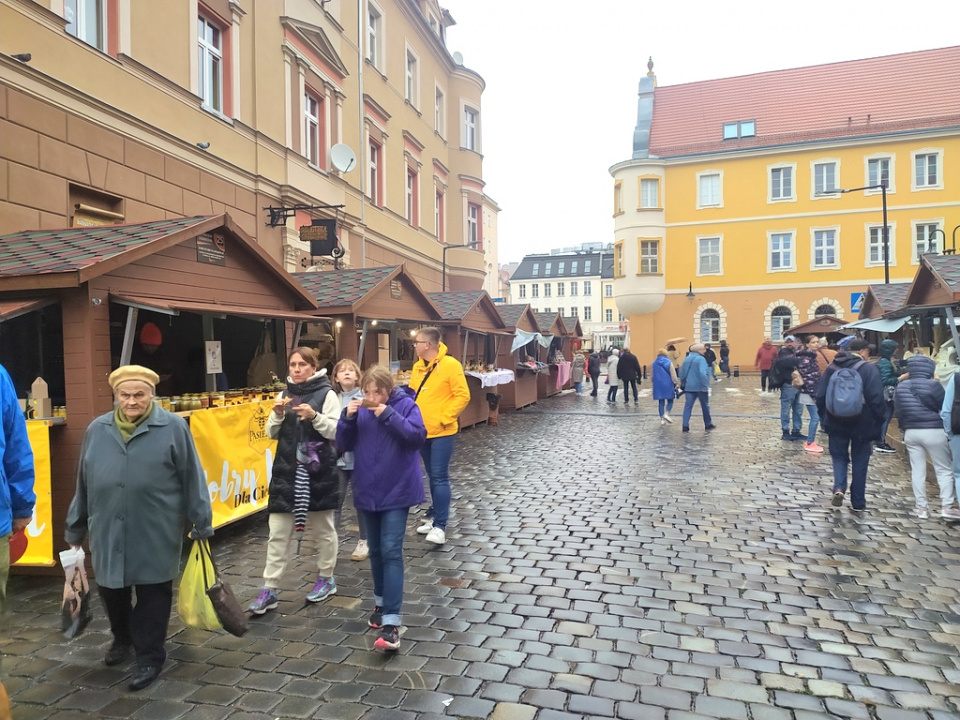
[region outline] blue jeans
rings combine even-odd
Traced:
[[[342,510],[345,499],[352,485],[352,470],[348,470],[344,468],[338,467],[339,485],[340,492],[338,505],[335,512],[335,527],[339,534],[341,524]],[[358,511],[357,516],[359,539],[366,540],[366,534],[364,520],[362,514]]]
[[[706,390],[698,392],[692,392],[688,391],[684,394],[685,400],[682,423],[683,427],[689,427],[690,418],[694,404],[699,399],[705,426],[713,425],[709,408],[709,394]]]
[[[814,443],[820,420],[816,405],[806,405],[809,416],[809,421],[807,437],[807,443]]]
[[[427,517],[432,518],[434,526],[445,531],[448,520],[451,492],[449,478],[449,463],[454,450],[455,440],[455,435],[427,439],[421,449],[421,454],[428,477],[431,499],[431,506],[427,513]]]
[[[670,398],[668,399],[662,399],[658,400],[659,414],[661,418],[664,416],[665,412],[668,413],[672,411],[674,402],[674,398]]]
[[[357,511],[363,515],[368,537],[369,557],[374,587],[375,604],[382,609],[384,625],[400,626],[404,578],[403,553],[403,543],[408,515],[408,507],[380,512]]]
[[[799,388],[786,384],[780,390],[781,394],[780,398],[781,410],[781,427],[784,433],[789,432],[790,428],[790,414],[792,409],[792,431],[799,432],[802,425],[802,408],[799,402]]]
[[[850,485],[850,497],[852,509],[861,510],[866,508],[865,490],[868,464],[872,449],[872,439],[847,436],[832,430],[829,437],[829,451],[833,462],[834,480],[833,492],[847,492],[847,467],[851,465],[852,477]]]
[[[607,400],[610,402],[615,402],[619,384],[614,383],[610,383],[607,396]]]
[[[582,381],[580,382],[574,382],[573,384],[575,392],[579,394],[580,393],[582,392]]]

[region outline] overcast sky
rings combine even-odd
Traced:
[[[458,24],[448,29],[447,47],[462,54],[465,66],[479,73],[486,82],[482,108],[482,145],[486,191],[499,205],[499,262],[519,261],[525,254],[591,242],[613,241],[611,165],[631,158],[637,87],[651,55],[660,86],[960,44],[960,2],[956,0],[828,0],[788,4],[749,0],[726,3],[709,0],[589,0],[440,0]]]

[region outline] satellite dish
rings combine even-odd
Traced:
[[[356,157],[354,152],[350,147],[345,144],[339,143],[331,147],[330,154],[331,162],[338,171],[343,172],[350,172],[356,165]]]
[[[459,66],[463,66],[463,56],[459,51],[455,51],[452,55],[454,63]]]

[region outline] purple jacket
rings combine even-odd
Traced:
[[[353,418],[348,418],[344,409],[337,427],[336,443],[340,451],[354,451],[353,488],[355,506],[359,511],[380,512],[414,506],[424,502],[425,496],[419,451],[426,438],[426,430],[412,390],[399,387],[393,390],[387,402],[387,409],[377,418],[372,410],[360,407]]]

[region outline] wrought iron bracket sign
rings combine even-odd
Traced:
[[[327,209],[335,209],[338,211],[346,206],[342,204],[334,205],[317,205],[313,206],[298,204],[288,207],[280,206],[278,207],[270,206],[261,209],[268,211],[267,227],[277,227],[283,225],[300,210],[305,211]]]

